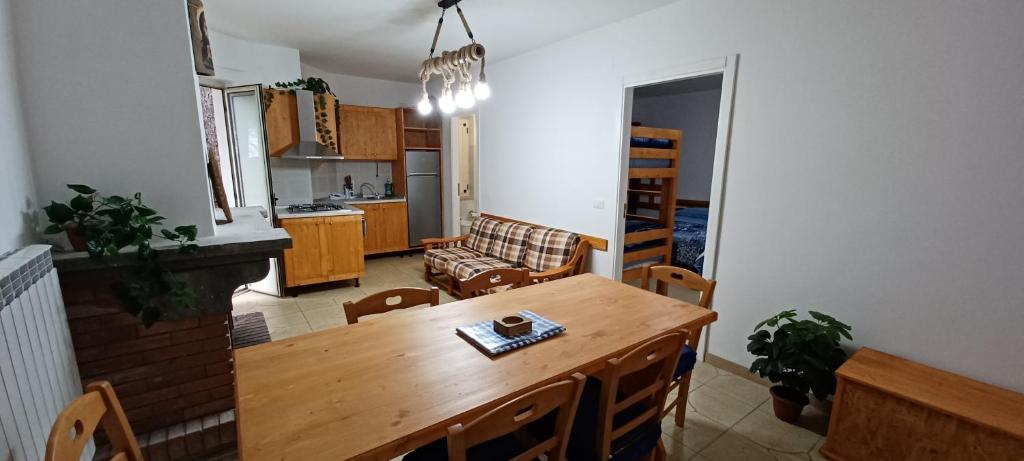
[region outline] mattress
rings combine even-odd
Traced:
[[[672,265],[685,268],[701,274],[703,269],[704,255],[706,240],[708,213],[708,208],[680,207],[676,209],[673,233]],[[660,223],[633,219],[627,219],[625,229],[627,233],[663,228]],[[625,246],[624,251],[636,251],[661,245],[656,240],[649,242],[641,242]],[[659,262],[661,258],[653,258],[649,260],[635,261],[623,266],[625,270],[646,263]]]

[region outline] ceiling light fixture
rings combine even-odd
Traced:
[[[419,72],[422,88],[422,98],[417,105],[418,111],[424,115],[429,114],[433,108],[427,88],[427,84],[433,74],[440,74],[443,80],[441,95],[438,99],[438,108],[447,115],[455,111],[456,107],[466,109],[473,107],[476,101],[487,99],[490,95],[490,89],[487,83],[484,70],[485,62],[485,50],[482,44],[477,43],[462,11],[458,4],[462,0],[440,0],[437,5],[442,9],[428,57],[421,64]],[[452,51],[442,51],[440,56],[435,57],[434,53],[443,22],[445,12],[453,5],[455,8],[472,43]],[[479,79],[475,86],[472,83],[471,65],[476,61],[480,61]],[[459,80],[454,96],[451,87]]]

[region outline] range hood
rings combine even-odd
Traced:
[[[294,90],[296,97],[296,102],[299,133],[299,142],[291,147],[281,155],[281,159],[308,159],[331,160],[344,160],[343,155],[317,142],[316,111],[314,104],[314,93],[307,90]]]

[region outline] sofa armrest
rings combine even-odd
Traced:
[[[426,250],[437,248],[449,248],[463,246],[465,241],[469,238],[469,234],[450,238],[431,238],[421,239],[421,242]]]
[[[589,253],[590,245],[588,241],[580,241],[568,263],[560,267],[541,272],[529,274],[529,280],[530,284],[537,283],[541,283],[580,274],[583,272],[586,258]]]
[[[529,284],[541,283],[560,279],[569,276],[576,275],[575,273],[576,267],[570,264],[568,264],[563,266],[545,271],[536,273],[530,273],[528,277]]]

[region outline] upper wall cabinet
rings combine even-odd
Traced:
[[[290,147],[300,143],[299,113],[298,97],[312,98],[311,104],[315,123],[317,142],[334,150],[338,150],[336,98],[329,94],[312,94],[308,92],[295,92],[290,90],[272,89],[264,89],[263,97],[265,112],[266,133],[268,144],[268,149],[271,156],[280,156]],[[310,104],[308,100],[304,105],[309,111]]]
[[[265,109],[265,119],[268,148],[270,156],[281,156],[289,147],[299,143],[299,129],[297,113],[296,95],[292,91],[273,89],[263,89],[263,101]]]
[[[346,160],[364,160],[385,161],[398,160],[396,115],[394,109],[346,105],[339,105],[338,110],[338,136],[341,153]]]

